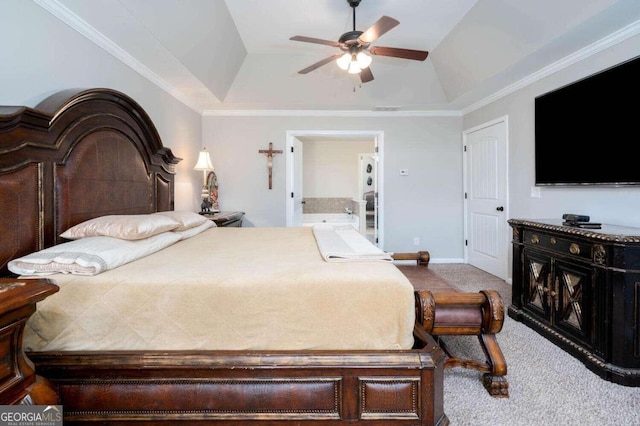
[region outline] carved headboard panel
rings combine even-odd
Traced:
[[[34,108],[22,107],[0,107],[0,276],[8,275],[6,265],[9,260],[61,242],[59,234],[71,226],[94,217],[110,214],[140,214],[173,209],[175,164],[181,161],[163,146],[156,129],[145,111],[128,96],[110,89],[66,90],[50,97]]]

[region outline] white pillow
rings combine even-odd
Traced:
[[[183,231],[176,230],[170,231],[180,235],[182,240],[190,238],[212,227],[218,226],[213,221],[206,219],[205,222],[197,226]]]
[[[210,222],[210,220],[203,216],[199,214],[193,212],[187,211],[161,211],[154,214],[166,216],[180,223],[180,225],[172,231],[184,231],[198,226],[206,222]]]
[[[141,240],[126,240],[104,236],[88,237],[60,244],[10,261],[7,266],[11,272],[23,276],[33,276],[48,275],[56,273],[65,273],[77,275],[95,275],[156,252],[175,243],[180,240],[180,235],[172,232],[166,232]]]
[[[94,236],[106,236],[128,240],[135,240],[147,238],[164,232],[173,230],[180,226],[180,222],[163,215],[147,214],[142,214],[138,215],[108,215],[91,219],[74,226],[64,232],[59,236],[71,240]]]

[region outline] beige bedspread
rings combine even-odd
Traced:
[[[391,263],[379,262],[327,263],[320,255],[311,228],[221,228],[210,229],[197,236],[177,243],[157,253],[92,277],[60,274],[52,276],[60,287],[60,291],[39,303],[25,330],[24,347],[27,351],[79,350],[211,350],[410,349],[413,343],[414,305],[413,288],[405,276]]]

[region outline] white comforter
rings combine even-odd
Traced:
[[[294,228],[212,228],[192,238],[178,242],[156,253],[94,276],[59,274],[51,276],[60,285],[60,291],[39,303],[37,312],[30,319],[25,330],[24,347],[31,351],[72,350],[155,350],[252,349],[259,350],[302,349],[410,349],[413,344],[414,305],[413,288],[405,276],[390,262],[360,262],[328,263],[319,253],[310,227]]]

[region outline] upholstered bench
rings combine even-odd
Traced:
[[[483,290],[477,293],[461,292],[451,285],[444,292],[442,283],[435,283],[435,290],[421,289],[416,290],[416,336],[427,333],[434,337],[447,356],[445,368],[463,367],[483,372],[483,385],[492,396],[501,397],[508,397],[508,383],[505,377],[507,373],[506,361],[495,337],[502,329],[505,313],[503,299],[496,290]],[[485,359],[481,361],[457,357],[449,350],[443,336],[477,336]],[[409,268],[398,266],[410,280],[418,278],[422,268],[428,267],[429,257],[428,251],[416,253],[398,253],[393,256],[395,260],[416,260],[417,264]]]

